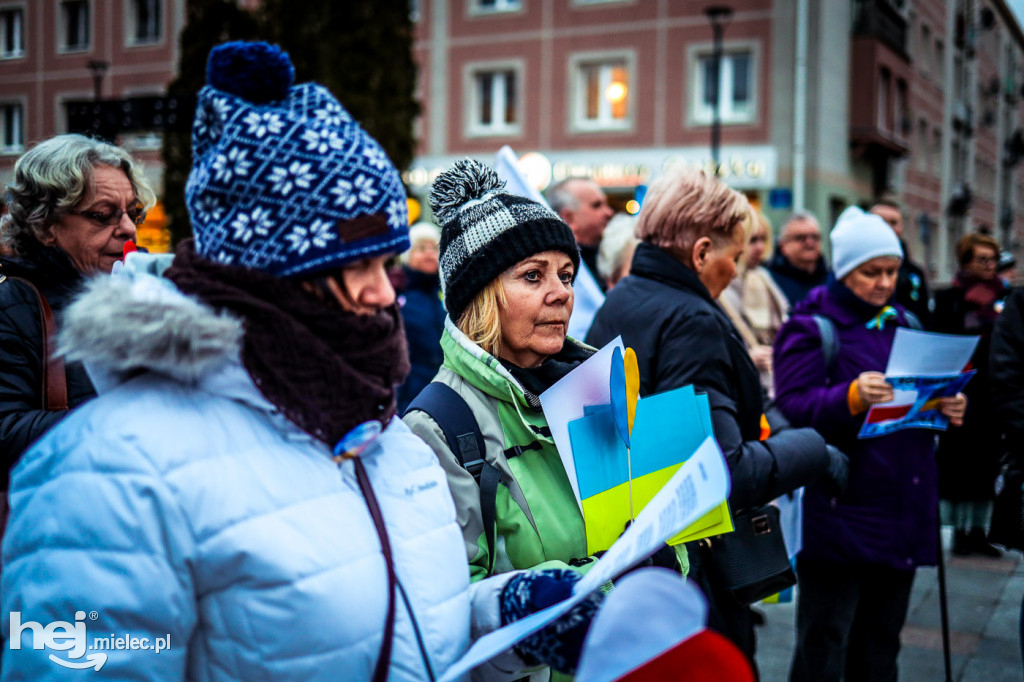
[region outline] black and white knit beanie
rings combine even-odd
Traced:
[[[570,227],[545,205],[504,191],[505,185],[492,168],[470,159],[457,162],[434,180],[429,199],[435,220],[441,228],[439,266],[445,305],[452,320],[457,322],[466,308],[483,288],[508,268],[531,255],[551,250],[563,251],[572,259],[575,274],[579,267],[579,250]]]

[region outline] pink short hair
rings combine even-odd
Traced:
[[[709,237],[718,244],[734,239],[737,225],[749,233],[754,218],[753,211],[746,197],[700,169],[672,170],[654,182],[645,196],[635,234],[641,240],[672,252],[678,257],[688,255],[696,241],[703,237]]]

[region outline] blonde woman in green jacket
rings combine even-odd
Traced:
[[[506,192],[492,169],[468,159],[457,163],[436,179],[430,197],[434,217],[441,227],[440,274],[448,316],[441,341],[445,361],[434,380],[452,388],[468,407],[484,440],[484,460],[497,474],[493,547],[486,536],[479,484],[455,454],[438,422],[424,411],[412,409],[404,417],[410,428],[433,448],[446,471],[465,540],[473,580],[514,569],[587,565],[586,537],[582,516],[543,414],[538,395],[592,354],[594,350],[565,337],[573,304],[572,286],[580,256],[571,229],[546,206]],[[451,395],[442,412],[450,410]]]
[[[579,263],[579,251],[570,228],[546,206],[503,191],[504,185],[490,168],[469,159],[456,164],[436,179],[429,198],[435,219],[441,227],[440,270],[448,317],[441,341],[445,361],[433,381],[451,389],[441,412],[450,412],[460,398],[470,410],[484,442],[484,460],[499,483],[493,494],[494,538],[488,539],[484,509],[488,496],[457,456],[437,420],[423,411],[412,409],[405,415],[406,424],[436,452],[448,476],[474,580],[509,570],[571,566],[585,572],[596,560],[588,555],[582,515],[537,397],[591,355],[595,350],[565,336],[573,305],[573,283]],[[674,552],[665,558],[675,563]]]

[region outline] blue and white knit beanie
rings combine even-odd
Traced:
[[[400,175],[378,143],[370,137],[325,88],[312,82],[294,86],[294,69],[287,54],[267,43],[233,42],[214,47],[209,56],[206,86],[200,91],[192,137],[193,165],[185,192],[198,255],[219,263],[242,266],[282,276],[307,276],[369,257],[405,251],[409,245],[406,195]]]
[[[877,257],[890,256],[903,259],[903,251],[898,237],[889,225],[879,216],[865,212],[857,206],[850,206],[841,213],[830,235],[834,276],[840,280],[860,265]]]
[[[547,206],[526,198],[503,191],[506,185],[490,167],[471,159],[465,159],[456,163],[437,177],[430,192],[429,201],[434,218],[441,228],[439,267],[445,306],[452,320],[457,322],[466,308],[484,287],[511,266],[531,255],[551,250],[564,251],[572,260],[575,274],[579,267],[579,250],[570,227]]]

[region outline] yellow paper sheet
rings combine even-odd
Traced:
[[[587,537],[588,554],[606,550],[618,539],[630,519],[629,484],[624,483],[582,501]],[[724,502],[677,535],[667,543],[674,546],[685,542],[732,531],[733,527],[727,503]],[[633,501],[635,513],[639,513],[683,464],[679,463],[633,480]]]

